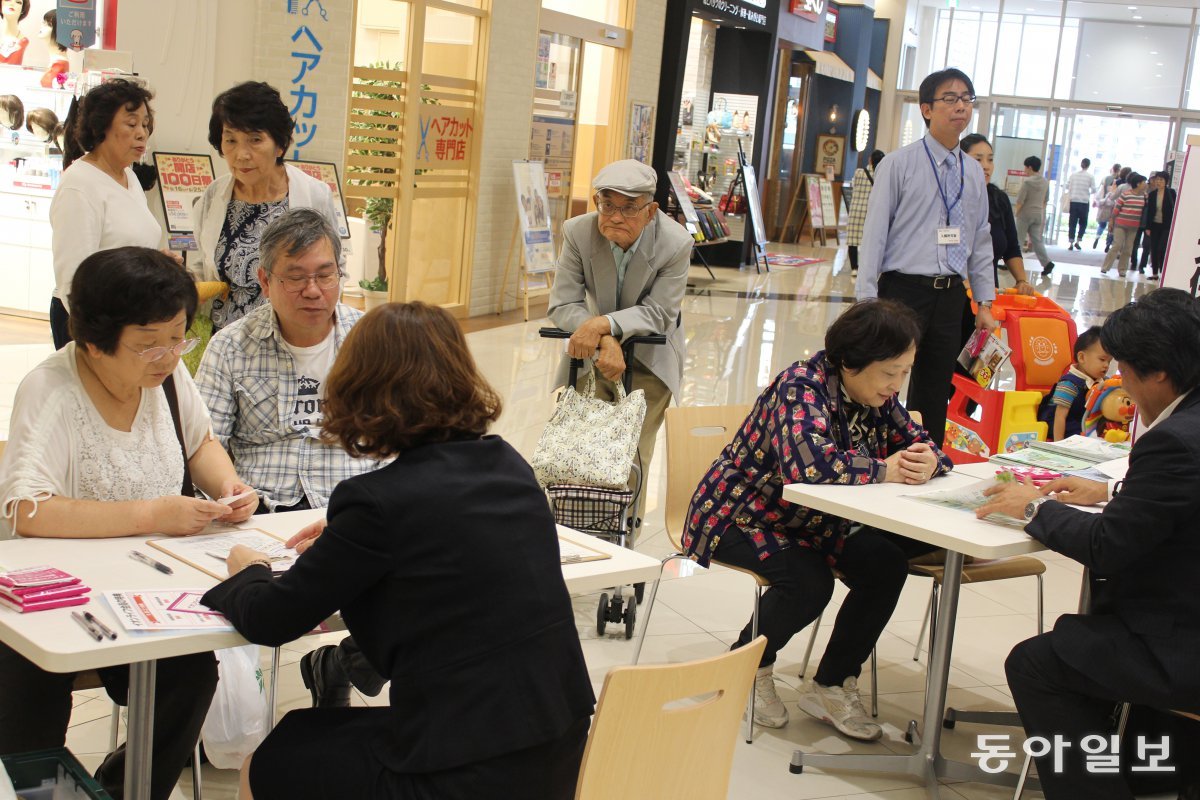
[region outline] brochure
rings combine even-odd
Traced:
[[[972,512],[991,501],[982,492],[1002,482],[1012,481],[1012,476],[1006,473],[991,479],[986,479],[962,488],[907,495],[901,495],[910,499],[943,507]],[[985,518],[986,521],[1022,530],[1026,523],[1022,520],[1002,514],[991,514]]]
[[[232,631],[233,627],[226,618],[202,605],[200,599],[207,589],[168,589],[164,590],[121,590],[104,592],[104,597],[124,628],[130,631],[206,630]]]
[[[1103,463],[1127,458],[1131,447],[1123,443],[1111,443],[1098,439],[1076,435],[1057,442],[1032,441],[1026,449],[993,455],[993,461],[1030,467],[1037,467],[1062,472],[1075,472],[1084,471]]]

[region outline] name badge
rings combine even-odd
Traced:
[[[937,243],[939,246],[944,245],[960,245],[961,237],[960,227],[956,226],[949,226],[947,227],[939,227],[937,230]]]

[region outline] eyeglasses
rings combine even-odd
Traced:
[[[623,217],[627,219],[631,219],[635,217],[653,202],[653,200],[641,206],[630,206],[632,205],[619,206],[608,201],[599,201],[595,204],[600,214],[606,216],[612,216],[619,213]]]
[[[128,349],[136,353],[143,362],[152,363],[160,360],[169,353],[176,356],[181,356],[190,352],[196,347],[200,340],[198,337],[183,340],[171,347],[160,346],[148,348],[141,351],[135,350],[132,346],[122,344]]]
[[[968,107],[974,107],[976,100],[976,96],[972,94],[960,94],[948,93],[934,99],[950,107],[952,107],[961,102]]]
[[[298,293],[303,291],[312,280],[320,290],[329,290],[335,288],[345,275],[339,271],[301,275],[275,276],[289,293]]]

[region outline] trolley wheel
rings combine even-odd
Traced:
[[[625,639],[629,640],[633,637],[636,621],[637,603],[631,599],[624,612],[625,632]]]
[[[802,764],[800,765],[791,764],[789,767],[789,771],[793,774],[802,774],[804,770],[804,766]]]
[[[643,601],[645,586],[645,582],[633,584],[635,598],[638,605],[640,605]]]
[[[944,719],[942,725],[944,729],[951,730],[955,728],[956,724],[956,720],[953,718]]]
[[[911,731],[906,731],[904,735],[904,739],[906,743],[913,744],[913,735]]]
[[[607,622],[607,614],[609,603],[609,597],[607,593],[602,593],[600,597],[597,613],[596,622],[597,633],[604,636]]]

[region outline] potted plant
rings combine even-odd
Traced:
[[[387,231],[391,221],[394,206],[391,198],[372,197],[367,199],[363,214],[364,219],[368,222],[370,229],[380,235],[380,241],[377,252],[377,267],[376,276],[369,280],[365,279],[359,280],[359,286],[363,290],[364,304],[367,311],[388,302],[389,297],[386,264]]]

